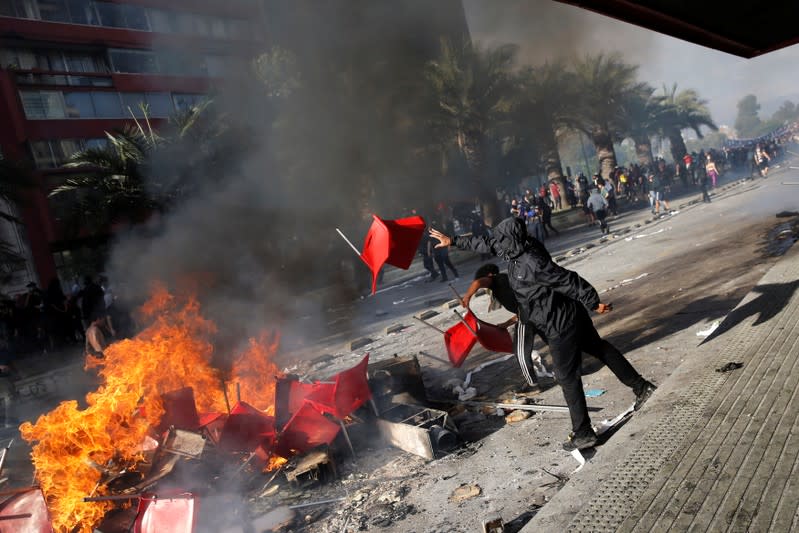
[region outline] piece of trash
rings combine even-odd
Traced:
[[[597,435],[601,435],[618,424],[628,416],[634,412],[634,404],[631,404],[627,409],[612,419],[605,419],[600,422],[595,426],[594,425],[594,430]]]
[[[573,472],[574,473],[578,472],[586,465],[586,461],[579,449],[575,449],[571,451],[571,455],[575,458],[579,465]]]
[[[393,301],[393,305],[396,305],[404,303],[407,300],[405,299],[399,299],[401,300]]]
[[[744,366],[744,364],[740,362],[729,362],[723,366],[716,369],[717,372],[724,373],[729,372],[735,370]]]
[[[589,398],[593,398],[598,397],[604,394],[607,391],[604,389],[587,389],[589,390],[585,390],[585,396]]]
[[[450,496],[450,501],[455,502],[459,502],[467,500],[480,495],[482,491],[480,486],[476,484],[463,484],[455,489]]]
[[[530,411],[516,410],[506,416],[505,419],[507,423],[513,423],[520,422],[532,416],[532,414]]]
[[[698,331],[696,334],[699,337],[707,337],[711,335],[719,326],[720,322],[717,320],[710,325],[707,329]]]

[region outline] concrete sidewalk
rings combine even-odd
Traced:
[[[659,388],[648,404],[612,437],[547,505],[521,531],[794,531],[799,525],[799,396],[799,247],[793,247],[763,278],[724,320],[714,334],[694,350],[693,357],[687,358]],[[729,362],[742,363],[744,367],[726,372],[717,371]]]

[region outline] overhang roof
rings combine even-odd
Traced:
[[[752,58],[799,42],[799,3],[795,0],[763,2],[746,1],[658,0],[646,0],[635,2],[624,0],[557,0],[684,40],[746,58]]]

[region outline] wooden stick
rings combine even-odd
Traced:
[[[226,388],[226,384],[223,380],[222,383],[222,389],[227,410],[228,414],[232,413],[231,412],[231,409],[227,391]]]
[[[31,518],[33,514],[29,513],[23,513],[25,514],[8,515],[0,517],[0,521],[19,519],[27,518]]]
[[[142,497],[140,493],[134,493],[136,494],[122,495],[112,495],[98,496],[84,497],[82,502],[92,502],[115,501],[121,501],[135,499]]]
[[[237,398],[237,402],[241,403],[241,391],[240,382],[237,382],[236,384]]]
[[[415,316],[413,318],[417,320],[426,326],[427,326],[437,331],[442,334],[445,334],[445,332],[437,327],[429,323],[422,319]]]
[[[456,309],[453,309],[453,312],[469,330],[471,332],[472,332],[475,337],[477,337],[477,334],[472,328],[466,321],[463,316],[460,315]]]
[[[361,252],[355,246],[343,233],[339,228],[335,228],[336,231],[345,241],[353,250],[356,254],[356,255],[360,257],[361,256]]]

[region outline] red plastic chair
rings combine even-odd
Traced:
[[[425,222],[422,217],[416,216],[393,220],[384,220],[373,214],[373,222],[365,237],[364,246],[360,256],[372,273],[372,294],[376,293],[376,285],[379,272],[385,263],[407,270],[415,256],[425,228]]]
[[[31,489],[11,496],[0,505],[0,533],[53,533],[53,531],[45,499],[41,490],[36,487]]]
[[[444,339],[450,361],[454,367],[460,367],[478,341],[486,350],[503,353],[514,353],[514,347],[510,333],[504,328],[478,319],[471,311],[467,311],[462,320],[447,330],[444,334]]]
[[[190,493],[182,493],[171,496],[158,496],[154,494],[143,494],[139,501],[137,516],[134,525],[134,533],[193,533],[194,529],[196,509],[196,503],[194,495]]]

